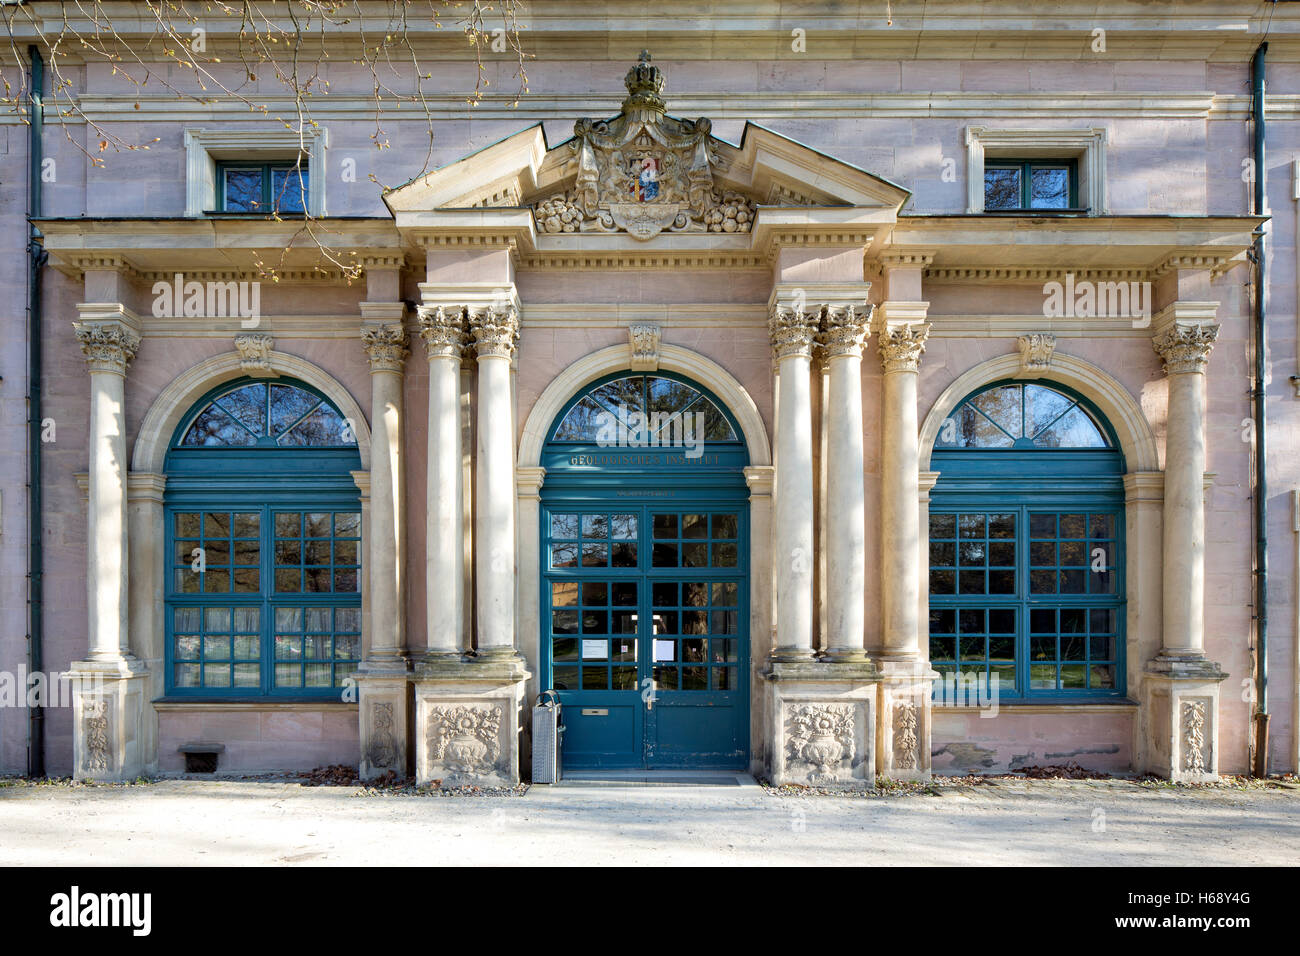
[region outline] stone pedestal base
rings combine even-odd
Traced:
[[[367,670],[364,666],[357,674],[360,751],[359,777],[363,780],[372,780],[390,771],[402,779],[407,775],[409,747],[409,697],[410,675],[404,670]]]
[[[884,661],[876,663],[880,674],[876,749],[878,774],[892,779],[929,781],[931,775],[931,747],[932,681],[940,677],[924,662],[905,662]]]
[[[1218,779],[1219,685],[1227,676],[1216,663],[1200,658],[1157,657],[1150,662],[1144,675],[1147,771],[1175,782],[1211,782]]]
[[[143,663],[133,658],[116,661],[74,661],[67,675],[73,692],[73,779],[109,782],[126,782],[141,776],[144,770],[142,729],[148,673]]]
[[[809,661],[805,662],[773,661],[765,675],[771,689],[768,699],[768,777],[774,785],[796,784],[839,789],[865,789],[875,787],[876,668],[868,661],[856,662]]]
[[[434,785],[446,788],[465,786],[514,786],[520,782],[520,723],[525,681],[531,676],[520,657],[502,659],[449,661],[431,660],[418,663],[414,672],[416,779],[418,785]]]

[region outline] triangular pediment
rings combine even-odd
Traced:
[[[851,207],[875,218],[895,216],[910,196],[907,190],[765,128],[747,122],[739,146],[714,137],[708,118],[691,120],[668,116],[662,94],[664,79],[645,52],[624,78],[629,93],[619,114],[606,120],[579,119],[572,138],[551,149],[539,124],[385,194],[400,226],[434,210],[529,209],[535,236],[620,233],[645,242],[665,233],[746,234],[755,230],[762,207]]]

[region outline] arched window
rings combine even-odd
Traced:
[[[197,403],[178,428],[167,456],[165,506],[168,564],[166,582],[166,691],[177,697],[334,696],[361,658],[361,521],[358,490],[350,473],[361,466],[352,425],[329,400],[308,386],[282,379],[270,382],[243,379],[223,386]]]
[[[1083,398],[1060,386],[1037,382],[1002,382],[967,397],[941,425],[930,464],[940,475],[931,497],[929,532],[929,649],[933,667],[948,680],[936,687],[936,697],[953,692],[953,675],[961,675],[967,688],[975,680],[986,694],[995,680],[1000,698],[1060,699],[1124,695],[1124,547],[1123,460],[1108,424]]]
[[[619,433],[633,442],[651,446],[681,443],[683,434],[688,442],[737,442],[738,438],[729,418],[701,391],[678,379],[652,375],[630,375],[609,380],[590,390],[568,409],[553,431],[551,440],[559,442],[595,442],[603,444],[618,444]]]

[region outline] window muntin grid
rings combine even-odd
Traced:
[[[1000,696],[1114,695],[1122,690],[1123,626],[1121,513],[1120,509],[1045,509],[1023,506],[1018,508],[942,510],[932,509],[930,517],[930,592],[929,649],[932,666],[943,678],[972,675],[985,688],[996,677]]]

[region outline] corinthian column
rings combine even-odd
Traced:
[[[122,321],[73,323],[90,374],[91,384],[89,451],[89,501],[87,542],[88,562],[87,573],[89,608],[88,659],[92,661],[112,661],[129,657],[127,620],[128,570],[127,511],[127,456],[124,400],[125,374],[140,345],[140,335]]]
[[[421,334],[426,343],[429,371],[426,527],[426,574],[428,653],[431,657],[456,658],[464,651],[463,613],[462,452],[460,412],[460,374],[466,337],[464,306],[422,307],[419,312]]]
[[[511,387],[511,365],[519,335],[518,313],[513,304],[495,304],[471,310],[470,324],[478,365],[478,386],[475,550],[477,650],[480,658],[517,658],[514,640],[515,622],[515,496],[513,450],[514,436]]]
[[[882,658],[897,661],[919,660],[919,602],[922,573],[919,545],[919,459],[917,405],[917,381],[919,365],[930,326],[905,324],[881,327],[878,346],[883,368],[881,534],[881,600],[883,612]]]
[[[1168,383],[1168,397],[1163,516],[1163,629],[1161,650],[1147,665],[1144,677],[1145,769],[1176,781],[1217,780],[1219,757],[1219,684],[1227,676],[1216,663],[1206,658],[1204,647],[1204,574],[1205,552],[1204,480],[1206,461],[1205,434],[1205,375],[1208,358],[1220,326],[1211,323],[1178,321],[1178,312],[1201,312],[1208,303],[1174,302],[1170,308],[1175,320],[1155,336],[1152,344],[1163,361]]]
[[[1204,656],[1204,568],[1205,546],[1204,475],[1206,466],[1205,427],[1205,372],[1210,352],[1217,337],[1219,326],[1176,323],[1153,339],[1153,347],[1161,357],[1169,384],[1163,519],[1163,658],[1200,658]]]
[[[810,367],[814,339],[819,323],[821,308],[811,311],[776,303],[768,324],[779,376],[776,462],[774,552],[773,558],[777,595],[775,661],[810,660],[813,656],[813,478],[811,432]]]
[[[146,671],[144,664],[130,653],[128,638],[128,474],[124,397],[126,372],[140,345],[138,330],[121,305],[81,305],[83,318],[95,317],[73,325],[90,373],[90,395],[87,558],[88,649],[86,659],[72,662],[67,674],[73,691],[73,776],[77,779],[128,780],[142,771],[145,742],[141,731]]]
[[[863,472],[863,428],[861,371],[862,352],[872,308],[831,305],[827,309],[819,342],[829,378],[828,403],[824,413],[827,437],[826,566],[827,635],[825,656],[836,661],[864,659],[865,602],[865,496]]]
[[[368,529],[371,636],[371,644],[366,659],[369,669],[404,668],[405,636],[403,632],[401,546],[404,536],[401,480],[402,472],[401,445],[404,361],[408,354],[406,333],[400,322],[364,323],[361,330],[362,345],[370,361],[372,388],[371,518],[372,528]]]

